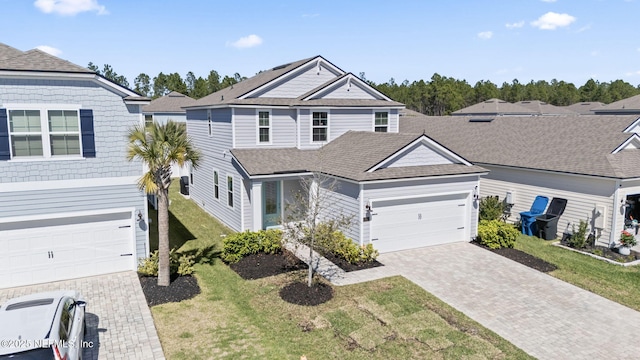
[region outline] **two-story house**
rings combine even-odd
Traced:
[[[326,205],[325,213],[342,213],[354,219],[345,234],[359,244],[371,243],[382,252],[456,241],[469,241],[476,233],[479,177],[487,171],[472,164],[427,136],[398,134],[399,112],[405,106],[388,98],[351,73],[345,72],[321,56],[317,56],[276,67],[198,100],[194,105],[186,107],[188,133],[204,155],[200,167],[191,173],[190,197],[207,211],[236,231],[265,229],[274,226],[287,217],[285,205],[295,200],[293,194],[300,190],[300,179],[317,172],[338,181],[332,203]]]
[[[84,68],[38,50],[22,51],[0,43],[0,265],[0,288],[31,284],[136,269],[137,259],[149,254],[146,197],[137,187],[137,180],[142,174],[142,164],[128,162],[126,157],[127,131],[132,125],[143,124],[141,109],[149,100]]]

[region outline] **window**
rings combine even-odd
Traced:
[[[214,194],[214,198],[217,199],[219,199],[219,178],[218,171],[214,169],[213,176]]]
[[[233,177],[231,176],[227,176],[227,180],[228,200],[228,205],[229,207],[233,207],[233,195],[234,191],[233,186]]]
[[[374,117],[374,131],[377,132],[388,132],[388,112],[375,112]]]
[[[80,119],[78,110],[73,110],[17,109],[8,111],[11,154],[15,157],[44,157],[69,156],[78,156],[82,154],[80,135]],[[91,113],[89,120],[93,121]]]
[[[145,124],[145,128],[146,128],[150,127],[153,123],[153,115],[151,114],[145,114],[144,116]]]
[[[259,143],[270,143],[270,134],[271,130],[270,123],[270,111],[258,111],[258,137]]]
[[[312,141],[314,142],[327,141],[328,119],[328,112],[313,112],[312,125]]]
[[[212,123],[211,114],[212,113],[208,112],[208,135],[211,137],[213,135],[212,128]]]

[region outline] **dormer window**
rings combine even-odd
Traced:
[[[374,115],[374,131],[377,132],[388,132],[388,121],[389,113],[387,112],[375,112]]]
[[[326,142],[328,138],[328,112],[313,112],[312,123],[312,142]]]

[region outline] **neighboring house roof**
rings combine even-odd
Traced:
[[[594,114],[593,109],[599,108],[605,105],[604,103],[600,102],[579,102],[574,104],[566,106],[564,108],[583,115],[592,115]]]
[[[23,52],[0,43],[0,70],[40,71],[45,71],[73,73],[95,73],[90,70],[54,56],[37,49],[35,49]]]
[[[231,105],[254,105],[277,106],[343,106],[366,107],[400,107],[405,106],[398,102],[388,100],[362,99],[334,99],[328,98],[304,99],[344,78],[353,75],[343,71],[320,56],[317,56],[274,67],[273,69],[261,72],[259,74],[197,100],[194,104],[187,106],[187,108],[195,108]],[[278,82],[280,78],[302,67],[309,66],[318,62],[328,64],[339,72],[337,76],[326,83],[296,98],[249,96],[267,85]],[[379,93],[381,97],[386,98],[384,94]]]
[[[576,114],[576,112],[566,108],[560,107],[553,105],[537,100],[533,100],[529,101],[520,101],[515,103],[515,104],[529,109],[536,114],[541,115],[559,115]]]
[[[423,135],[349,131],[338,138],[319,149],[311,150],[302,150],[295,148],[267,149],[235,149],[231,150],[234,157],[250,176],[311,172],[319,172],[356,181],[366,181],[438,176],[464,174],[475,174],[487,172],[478,166],[459,163],[434,165],[391,167],[368,171],[417,140],[422,138],[431,141]]]
[[[633,113],[640,113],[640,95],[637,95],[624,99],[593,109],[596,114],[605,113],[626,113],[624,112]]]
[[[474,117],[450,116],[437,117],[421,116],[408,116],[400,118],[400,133],[426,133],[430,137],[474,163],[481,165],[497,165],[622,179],[640,177],[640,149],[624,150],[613,153],[629,140],[639,136],[624,132],[639,116],[605,115],[576,115],[574,116],[536,116],[532,117],[510,116],[497,117],[487,122],[470,121]],[[635,145],[625,148],[639,147]]]
[[[142,110],[145,113],[179,113],[183,114],[187,111],[183,107],[187,106],[192,105],[197,101],[190,97],[175,91],[173,91],[168,94],[151,101],[148,105],[144,106]]]
[[[452,115],[478,115],[482,116],[489,115],[533,115],[537,114],[536,112],[523,106],[518,105],[499,99],[494,98],[479,103],[453,112]]]

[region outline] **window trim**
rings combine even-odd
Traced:
[[[320,144],[329,142],[330,134],[330,123],[331,125],[330,117],[330,113],[329,109],[317,110],[311,109],[310,114],[310,144]],[[314,113],[326,113],[327,117],[327,126],[313,126],[314,117]],[[318,141],[314,141],[313,136],[313,132],[314,128],[322,128],[326,129],[326,138],[324,141],[320,140]]]
[[[7,125],[10,157],[10,161],[70,160],[81,159],[85,159],[82,135],[82,128],[80,111],[83,107],[79,104],[58,104],[54,103],[50,104],[34,104],[12,103],[7,103],[2,106],[6,109],[7,115]],[[40,156],[16,156],[13,152],[12,138],[14,134],[10,128],[11,117],[10,112],[21,110],[35,110],[39,111],[40,117],[40,132],[38,132],[42,141],[42,150],[43,154]],[[60,132],[49,131],[49,111],[62,111],[74,111],[77,113],[78,129],[77,134],[80,153],[72,155],[53,155],[51,148],[51,136]],[[17,135],[33,134],[37,133],[27,133],[18,132]]]
[[[374,109],[372,112],[372,120],[373,124],[372,129],[373,132],[377,132],[376,129],[378,127],[386,127],[386,131],[384,132],[390,132],[390,118],[391,112],[387,109]],[[384,126],[376,125],[376,113],[386,113],[387,115],[387,124]]]
[[[143,115],[144,127],[146,128],[151,125],[155,122],[154,115],[152,114],[145,114]],[[147,121],[147,117],[150,117],[150,121]]]
[[[234,198],[233,200],[234,192],[234,183],[235,183],[233,175],[227,174],[226,178],[227,182],[226,181],[227,191],[227,207],[231,208],[232,210],[234,207]],[[229,180],[231,180],[231,187],[229,187]]]
[[[220,177],[220,173],[215,167],[213,170],[212,180],[213,182],[213,199],[219,202],[220,200],[220,187],[219,183]],[[216,174],[217,176],[217,182],[216,179]],[[217,197],[216,194],[216,189],[217,191]]]
[[[272,138],[273,120],[272,113],[271,109],[256,109],[256,145],[271,145],[273,137]],[[260,125],[260,113],[268,113],[268,117],[269,125],[265,127]],[[267,127],[268,131],[268,141],[261,141],[260,136],[260,130]]]

